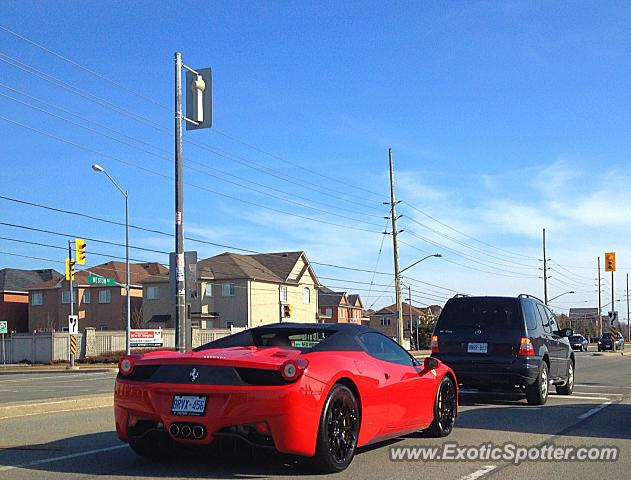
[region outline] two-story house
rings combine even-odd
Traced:
[[[406,302],[402,302],[402,311],[404,338],[410,339],[411,333],[417,323],[426,321],[431,318],[436,318],[439,314],[441,310],[441,306],[435,305],[423,308],[412,306]],[[383,308],[371,314],[370,319],[370,327],[380,331],[389,337],[396,339],[397,335],[397,326],[398,316],[397,305],[394,304]]]
[[[42,282],[61,279],[62,275],[53,269],[25,270],[9,268],[0,269],[0,320],[7,320],[7,330],[10,332],[28,332],[28,320],[29,300],[28,287]]]
[[[346,292],[336,292],[326,287],[321,287],[318,291],[319,323],[351,323],[362,324],[362,318],[363,306],[359,294],[349,294]]]
[[[126,325],[126,266],[124,262],[113,261],[76,272],[72,297],[75,313],[79,316],[79,328],[92,327],[102,330],[124,330]],[[29,288],[29,331],[51,330],[62,331],[67,329],[70,310],[71,294],[68,282],[63,277],[39,283]],[[142,304],[142,280],[149,276],[164,274],[168,271],[166,267],[156,262],[130,264],[130,297],[132,325],[140,323]],[[114,279],[114,286],[101,286],[88,283],[89,275]]]
[[[248,255],[225,253],[199,261],[197,265],[198,277],[198,306],[192,310],[192,323],[203,328],[252,327],[281,321],[302,322],[317,322],[318,300],[317,289],[321,286],[304,252],[300,251]],[[290,311],[290,317],[285,316]]]

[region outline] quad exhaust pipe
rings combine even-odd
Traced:
[[[172,437],[182,439],[190,439],[199,440],[203,439],[206,435],[206,428],[202,425],[198,424],[180,423],[173,423],[169,428],[169,432]]]

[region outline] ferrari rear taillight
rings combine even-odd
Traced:
[[[518,356],[535,356],[534,347],[531,339],[527,337],[522,337],[520,340],[520,344],[518,352]]]
[[[438,337],[437,335],[433,335],[431,338],[431,343],[430,345],[432,354],[433,353],[439,353]]]
[[[304,372],[308,364],[307,360],[298,358],[300,359],[292,359],[287,361],[282,364],[281,369],[281,375],[284,380],[288,382],[292,382],[298,379]]]
[[[125,356],[125,357],[120,358],[118,363],[119,371],[122,375],[129,375],[132,373],[134,366],[134,361],[132,357]]]

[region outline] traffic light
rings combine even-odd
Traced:
[[[284,305],[283,306],[283,317],[285,318],[289,318],[291,317],[292,309],[291,305],[287,304],[286,304]]]
[[[615,272],[616,270],[616,253],[614,252],[609,252],[605,253],[605,271],[610,272]]]
[[[76,263],[82,265],[86,264],[86,244],[84,240],[79,238],[76,238],[75,242],[76,248]]]
[[[66,259],[65,279],[69,281],[74,280],[75,272],[75,267],[74,269],[75,262],[67,257]]]

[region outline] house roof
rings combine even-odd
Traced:
[[[168,283],[169,281],[169,276],[168,274],[166,275],[151,275],[141,280],[140,283],[144,284],[149,283]]]
[[[55,281],[62,277],[62,274],[52,269],[29,270],[25,270],[9,268],[0,269],[0,291],[27,292],[27,290],[30,286],[47,281]]]
[[[348,300],[350,305],[355,307],[359,307],[363,308],[363,303],[361,302],[361,298],[359,294],[349,294],[348,296]]]
[[[317,284],[317,278],[303,252],[271,253],[266,254],[244,255],[229,252],[198,261],[198,270],[200,277],[212,278],[217,280],[240,279],[252,279],[277,283],[287,283],[296,264],[303,256],[309,270]]]
[[[335,292],[328,289],[328,293],[321,290],[318,291],[318,305],[321,307],[332,307],[341,305],[344,298],[347,292]]]
[[[437,310],[441,307],[434,305],[426,308],[421,308],[412,306],[412,315],[419,316],[429,314],[427,313],[437,314]],[[397,308],[396,304],[394,304],[383,308],[372,314],[373,315],[380,315],[397,314]],[[410,305],[405,302],[402,302],[403,315],[409,315],[410,309]]]
[[[85,270],[80,270],[75,273],[75,283],[86,285],[88,275],[95,275],[109,278],[113,278],[116,283],[123,284],[126,280],[126,263],[118,261],[111,261],[101,265],[95,266]],[[148,262],[144,263],[130,263],[130,276],[131,284],[139,285],[145,278],[155,275],[163,275],[168,273],[168,269],[164,266],[156,262]],[[29,290],[35,289],[54,288],[63,283],[64,277],[60,275],[60,278],[47,281],[30,286]]]

